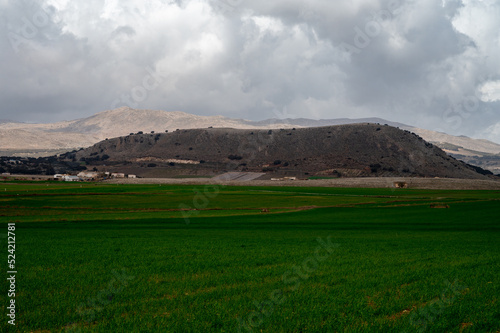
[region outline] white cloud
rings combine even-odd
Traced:
[[[87,116],[110,107],[116,99],[141,84],[150,69],[162,74],[163,81],[136,105],[141,108],[176,110],[208,115],[218,114],[253,119],[273,117],[273,110],[286,110],[298,117],[332,118],[374,116],[428,128],[439,127],[451,133],[472,135],[499,121],[497,83],[500,77],[500,53],[499,32],[500,2],[491,0],[401,1],[387,14],[393,0],[326,1],[318,0],[232,1],[236,6],[223,13],[216,5],[226,0],[154,0],[142,2],[127,0],[86,1],[49,0],[41,2],[51,18],[46,25],[37,26],[34,35],[22,40],[16,53],[8,37],[14,34],[21,36],[26,28],[23,17],[31,19],[40,10],[35,1],[0,2],[0,26],[6,26],[4,38],[0,40],[0,118],[15,118],[26,121],[50,121]],[[368,40],[367,45],[348,57],[341,45],[345,43],[354,45],[360,31]],[[381,14],[379,31],[367,35],[367,23],[373,23],[375,13]],[[481,97],[472,113],[462,106],[476,96]]]
[[[480,90],[482,94],[481,99],[485,102],[489,102],[500,101],[500,81],[492,81],[485,83],[480,89]]]

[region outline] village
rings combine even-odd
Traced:
[[[76,175],[66,174],[45,175],[17,174],[12,174],[8,172],[5,172],[0,174],[0,175],[4,181],[9,180],[14,180],[47,181],[56,181],[75,182],[79,182],[102,181],[110,179],[132,179],[139,178],[135,175],[131,174],[118,173],[102,172],[81,172]]]
[[[122,179],[127,178],[134,179],[138,177],[132,174],[116,173],[105,172],[87,171],[82,171],[76,175],[62,174],[55,174],[53,177],[54,180],[59,181],[75,182],[82,181],[98,181],[110,179]]]

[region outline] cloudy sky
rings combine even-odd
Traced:
[[[429,129],[490,139],[500,143],[500,2],[496,0],[172,0],[133,1],[129,0],[0,0],[0,118],[29,122],[49,122],[86,117],[98,112],[126,105],[135,108],[182,111],[200,115],[218,115],[255,120],[292,117],[320,118],[342,118],[379,117]]]

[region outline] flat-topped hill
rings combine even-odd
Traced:
[[[288,172],[292,173],[325,176],[405,176],[467,178],[486,178],[472,167],[449,156],[439,148],[425,141],[417,135],[394,127],[371,124],[353,124],[323,127],[268,130],[249,130],[218,128],[179,130],[169,133],[159,133],[137,134],[105,140],[91,147],[66,156],[81,161],[86,161],[91,165],[118,165],[151,168],[172,168],[201,171],[210,174],[233,170],[266,172],[272,174]]]

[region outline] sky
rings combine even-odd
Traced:
[[[53,122],[87,117],[101,111],[127,106],[134,108],[186,112],[198,115],[216,115],[253,120],[273,118],[305,118],[320,119],[378,117],[428,129],[500,142],[500,1],[494,0],[158,0],[143,1],[119,0],[0,0],[0,119],[28,122]]]

